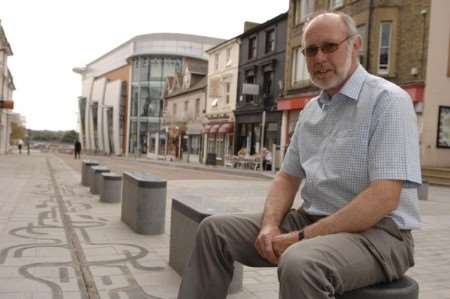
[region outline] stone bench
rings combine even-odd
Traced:
[[[100,185],[100,202],[116,203],[121,201],[122,191],[122,175],[116,173],[110,172],[106,172],[101,174]]]
[[[422,184],[418,187],[418,199],[421,200],[428,200],[428,193],[429,185],[427,181],[426,180],[422,180]]]
[[[104,166],[92,166],[90,169],[90,192],[93,194],[99,194],[100,192],[100,182],[102,178],[102,173],[109,172],[110,172],[109,168],[108,168]]]
[[[81,180],[81,184],[84,186],[90,186],[89,171],[90,167],[93,166],[97,166],[100,164],[96,161],[90,160],[83,160],[82,163]]]
[[[157,177],[140,172],[126,172],[123,174],[122,195],[121,220],[131,227],[136,233],[149,235],[160,234],[164,233],[167,186],[167,182]]]
[[[417,282],[408,276],[405,276],[397,280],[389,283],[383,283],[359,289],[354,290],[341,295],[336,296],[336,299],[418,299],[418,290],[419,288]]]
[[[239,210],[227,207],[222,204],[209,199],[204,199],[192,196],[184,196],[184,198],[172,199],[171,220],[169,264],[178,274],[182,276],[186,265],[192,253],[196,235],[199,224],[204,218],[213,215],[239,212]],[[243,266],[239,263],[235,263],[233,278],[229,289],[229,293],[234,293],[238,292],[242,289],[243,279]]]

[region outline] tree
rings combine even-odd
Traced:
[[[69,130],[71,131],[66,131],[61,139],[61,142],[66,143],[74,143],[79,137],[77,132],[73,130]]]
[[[26,129],[23,127],[15,123],[11,123],[11,129],[12,127],[11,134],[11,138],[10,136],[11,141],[15,140],[19,140],[19,139],[23,140],[25,137],[26,133]]]

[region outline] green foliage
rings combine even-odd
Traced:
[[[61,142],[66,143],[74,143],[79,137],[77,132],[73,130],[69,131],[66,131],[61,140]]]
[[[73,130],[67,131],[60,131],[38,130],[29,130],[29,138],[31,141],[40,142],[38,141],[45,142],[55,142],[74,143],[77,138],[78,140],[78,134],[77,132]]]
[[[26,130],[24,127],[20,126],[15,123],[11,123],[12,128],[11,133],[11,140],[15,140],[24,139],[26,134]]]

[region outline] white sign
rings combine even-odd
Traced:
[[[259,85],[257,84],[243,83],[243,85],[242,94],[251,95],[259,95]]]

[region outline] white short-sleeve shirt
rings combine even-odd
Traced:
[[[314,215],[330,215],[344,206],[367,187],[373,180],[399,180],[404,181],[398,208],[390,215],[401,229],[413,229],[419,227],[420,221],[418,206],[417,186],[421,183],[421,175],[416,115],[409,95],[398,86],[377,76],[370,75],[362,66],[359,66],[339,92],[331,98],[324,92],[309,102],[301,113],[293,136],[281,169],[288,174],[304,178],[305,184],[302,191],[305,212]]]

